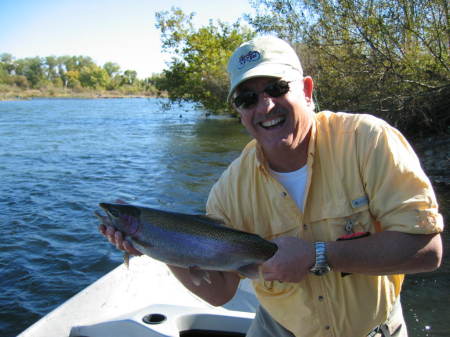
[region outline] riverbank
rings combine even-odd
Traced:
[[[8,86],[2,85],[0,88],[0,101],[7,101],[26,100],[34,98],[134,98],[165,97],[161,95],[154,91],[150,91],[138,90],[133,87],[122,87],[116,90],[100,90],[81,88],[72,89],[70,88],[62,88],[50,87],[35,89],[22,89],[15,86]]]
[[[425,171],[436,188],[450,190],[450,134],[431,136],[420,139],[414,139],[410,141],[418,156]]]

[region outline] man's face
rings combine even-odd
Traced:
[[[235,97],[241,93],[246,92],[252,92],[257,93],[258,98],[255,104],[248,107],[242,106],[236,108],[240,115],[242,123],[248,131],[261,145],[265,153],[269,155],[286,148],[292,149],[296,149],[300,143],[304,140],[308,133],[312,124],[313,113],[312,108],[312,81],[310,77],[289,82],[289,91],[285,94],[278,97],[274,97],[263,91],[271,83],[278,81],[278,79],[263,77],[258,77],[246,81],[239,86],[236,91]]]

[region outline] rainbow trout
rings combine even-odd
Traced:
[[[125,234],[125,239],[132,243],[134,247],[142,253],[168,264],[191,269],[192,276],[196,270],[236,271],[252,279],[258,276],[258,266],[274,255],[277,250],[277,245],[264,239],[258,235],[233,229],[225,226],[220,222],[205,216],[171,212],[127,204],[100,203],[99,205],[106,213],[111,224],[118,230]]]

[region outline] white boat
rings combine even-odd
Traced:
[[[141,337],[174,336],[190,337],[195,336],[244,336],[253,318],[258,303],[249,280],[242,280],[235,298],[221,307],[213,307],[191,293],[173,276],[165,264],[145,256],[132,258],[128,270],[123,264],[101,278],[71,298],[21,333],[18,337],[62,337],[66,336],[113,337]]]

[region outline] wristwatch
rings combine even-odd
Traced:
[[[324,274],[328,273],[331,269],[327,262],[326,246],[326,242],[316,242],[314,243],[316,256],[315,260],[315,264],[310,270],[310,272],[318,276],[324,275]]]

